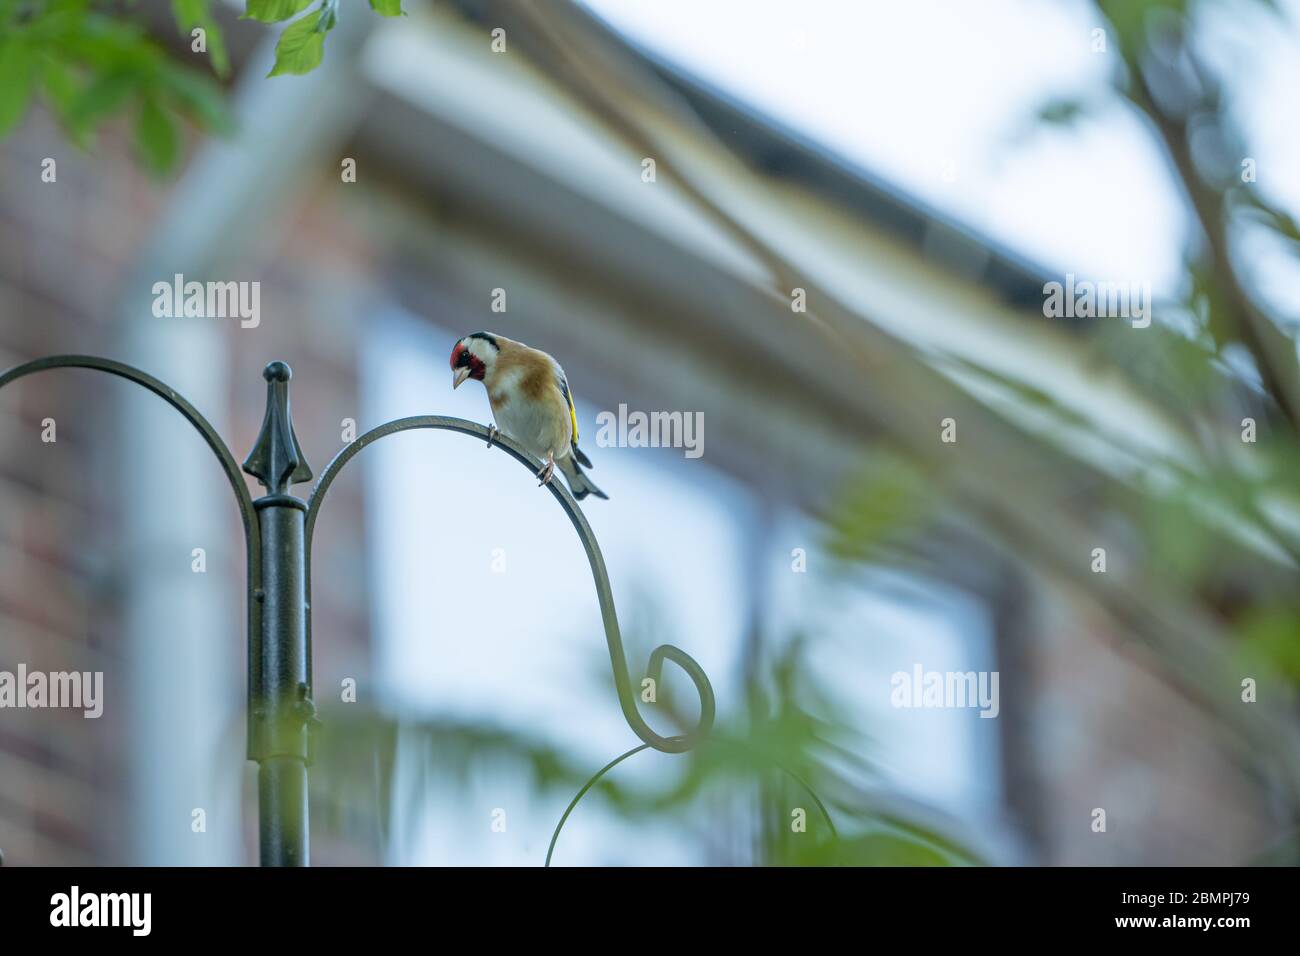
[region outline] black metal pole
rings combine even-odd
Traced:
[[[263,562],[263,601],[261,667],[264,691],[264,723],[267,747],[259,767],[260,849],[262,865],[292,866],[309,864],[307,799],[308,721],[312,715],[307,690],[303,521],[305,510],[301,501],[285,494],[255,500],[260,525]]]
[[[288,390],[291,372],[284,362],[272,362],[263,372],[268,384],[266,412],[259,437],[243,468],[262,482],[268,493],[254,502],[260,531],[261,581],[252,598],[262,603],[259,647],[252,650],[249,693],[251,757],[259,763],[259,842],[261,863],[265,866],[305,866],[309,864],[308,770],[311,758],[311,736],[316,720],[311,694],[307,621],[308,604],[304,526],[306,503],[287,492],[289,486],[312,478],[292,428]]]

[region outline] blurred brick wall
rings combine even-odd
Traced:
[[[1032,691],[1027,715],[1033,731],[1027,736],[1040,843],[1040,862],[1051,865],[1204,866],[1248,865],[1269,847],[1281,821],[1272,818],[1268,788],[1243,754],[1234,755],[1215,719],[1158,676],[1161,662],[1115,633],[1064,594],[1055,591],[1056,601],[1037,601],[1026,679]],[[1092,829],[1095,809],[1105,810],[1105,833]],[[1227,691],[1236,696],[1236,688],[1228,681]]]
[[[117,519],[112,388],[122,388],[98,373],[70,370],[33,375],[0,391],[0,670],[104,670],[106,699],[123,699],[128,662],[121,660],[117,571],[107,559]],[[172,181],[157,182],[138,171],[124,138],[106,134],[93,157],[75,152],[45,113],[34,110],[0,147],[0,369],[52,352],[83,352],[119,356],[112,320],[119,289],[168,199]],[[340,421],[360,418],[356,373],[359,317],[370,283],[354,232],[327,193],[305,195],[261,225],[282,244],[252,261],[235,264],[226,278],[262,280],[262,324],[256,330],[227,326],[231,427],[225,437],[237,459],[247,454],[261,421],[264,399],[263,364],[277,357],[294,366],[293,406],[299,438],[317,476],[342,443]],[[89,721],[78,711],[0,709],[0,844],[8,864],[108,864],[128,859],[125,707]],[[369,678],[370,645],[360,467],[356,467],[334,487],[319,526],[314,573],[315,671],[319,696],[337,692],[343,677]],[[374,862],[375,846],[319,833],[313,859],[320,863]],[[245,765],[244,842],[248,862],[256,859],[255,794],[251,765]],[[233,541],[233,601],[243,620],[243,545]],[[41,160],[57,157],[57,184],[41,183]],[[42,444],[40,422],[47,417],[57,420],[57,443]],[[243,693],[243,630],[231,639]],[[167,370],[145,369],[166,379]]]
[[[97,560],[91,542],[110,540],[113,509],[103,468],[106,439],[112,432],[104,384],[90,372],[46,372],[6,387],[0,399],[0,670],[15,671],[20,662],[35,670],[104,671],[106,698],[121,687],[120,647],[111,613],[111,570]],[[0,148],[0,367],[42,355],[70,351],[113,353],[109,321],[114,282],[122,275],[159,207],[158,195],[133,169],[121,140],[105,139],[97,161],[69,149],[48,117],[37,111]],[[100,863],[123,858],[122,828],[124,708],[110,708],[96,721],[70,710],[0,710],[0,843],[8,865]],[[57,158],[57,183],[41,182],[43,158]],[[41,421],[56,419],[57,442],[41,442]]]

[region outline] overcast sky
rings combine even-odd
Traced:
[[[1130,111],[1118,105],[1103,108],[1073,129],[1036,129],[1031,117],[1048,97],[1081,95],[1104,104],[1116,54],[1091,52],[1092,30],[1102,24],[1091,4],[1078,0],[907,0],[585,0],[589,7],[633,38],[704,79],[1050,269],[1114,280],[1150,281],[1157,294],[1171,290],[1178,278],[1180,244],[1189,221],[1153,140]],[[1259,170],[1259,187],[1300,213],[1300,157],[1300,132],[1290,98],[1300,87],[1300,45],[1295,27],[1300,2],[1281,0],[1285,21],[1256,16],[1252,0],[1222,0],[1214,40]],[[1258,281],[1294,288],[1295,273],[1269,270]],[[1284,298],[1300,312],[1294,290]]]

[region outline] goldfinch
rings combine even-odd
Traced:
[[[589,494],[608,500],[607,495],[591,482],[581,468],[594,466],[578,446],[578,426],[572,395],[562,368],[549,354],[499,335],[485,332],[476,332],[457,340],[450,357],[454,389],[470,378],[484,383],[497,429],[546,463],[537,474],[540,486],[550,481],[557,466],[564,474],[575,499],[581,500]]]

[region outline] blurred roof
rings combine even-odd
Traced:
[[[665,83],[682,97],[722,141],[769,175],[784,178],[902,238],[924,254],[934,254],[927,240],[938,227],[949,237],[945,249],[953,263],[980,263],[980,269],[967,277],[997,290],[1012,305],[1033,311],[1040,316],[1044,283],[1052,278],[1049,270],[947,215],[899,186],[848,160],[831,149],[721,89],[605,24],[604,28],[622,45],[628,56],[642,60]],[[462,8],[483,7],[483,0],[456,0]],[[604,23],[597,15],[587,13],[594,21]]]

